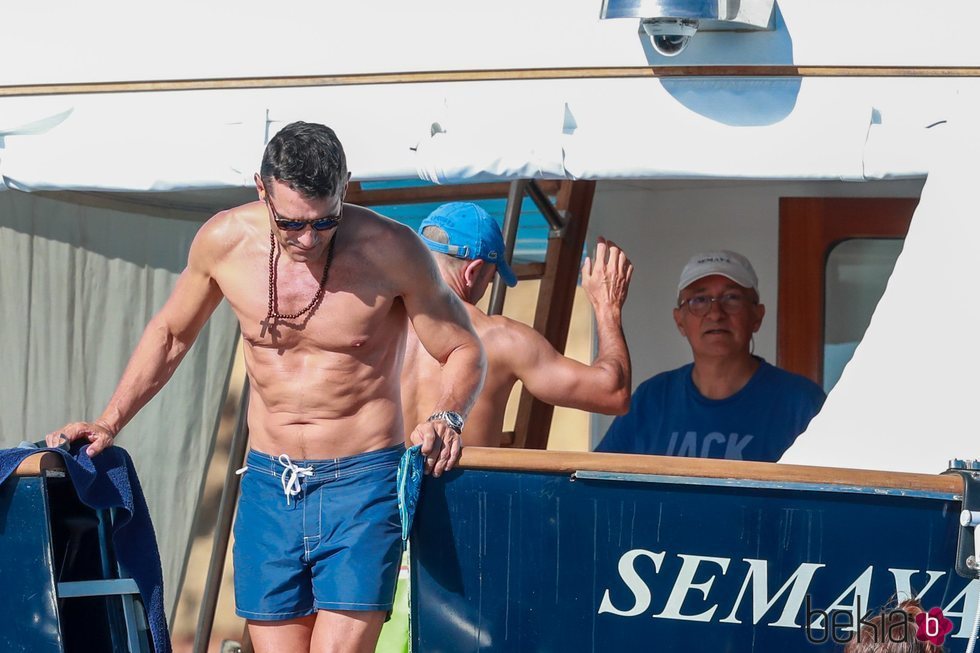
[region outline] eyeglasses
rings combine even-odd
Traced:
[[[679,303],[677,308],[682,308],[686,305],[690,313],[697,317],[703,317],[710,312],[712,303],[717,302],[721,310],[728,315],[732,315],[742,312],[748,305],[758,303],[741,293],[729,292],[717,297],[711,297],[707,295],[696,295]]]
[[[276,226],[280,229],[286,231],[299,231],[303,229],[308,225],[317,231],[326,231],[337,227],[343,218],[343,201],[342,199],[340,212],[336,215],[326,216],[312,220],[298,220],[283,218],[280,217],[273,204],[270,197],[266,195],[266,202],[269,208]]]

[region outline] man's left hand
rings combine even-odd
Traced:
[[[597,313],[607,309],[613,309],[618,315],[625,302],[633,271],[633,265],[622,249],[615,243],[600,236],[597,240],[594,258],[585,257],[581,271],[581,285]]]
[[[453,468],[459,460],[463,446],[461,436],[443,420],[435,420],[420,423],[413,431],[410,438],[413,444],[422,444],[421,452],[425,457],[425,473],[437,477]]]

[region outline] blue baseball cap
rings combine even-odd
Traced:
[[[441,206],[428,215],[420,225],[418,232],[430,250],[459,258],[470,260],[481,259],[497,266],[497,271],[505,283],[511,287],[516,286],[517,278],[505,258],[505,250],[502,233],[498,224],[485,210],[476,204],[465,202],[451,202]],[[438,227],[448,235],[449,243],[436,242],[422,235],[423,230],[430,226]]]

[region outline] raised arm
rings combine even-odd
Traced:
[[[112,444],[114,437],[167,382],[193,343],[201,329],[221,300],[222,295],[210,272],[219,248],[220,237],[215,233],[222,228],[214,224],[215,217],[200,230],[192,243],[187,266],[179,277],[171,294],[164,306],[149,322],[128,363],[121,379],[101,416],[92,422],[75,422],[47,435],[45,440],[49,446],[58,446],[62,434],[70,441],[86,438],[91,444],[87,451],[92,457]]]
[[[582,268],[582,283],[595,312],[598,340],[598,354],[590,366],[560,355],[542,335],[525,325],[515,325],[509,350],[513,370],[529,392],[540,400],[550,404],[609,414],[623,414],[628,410],[631,390],[631,361],[622,328],[622,308],[627,296],[633,266],[622,250],[614,243],[599,237],[594,259],[586,258]]]
[[[466,418],[482,386],[486,370],[486,360],[482,345],[472,326],[461,300],[445,284],[430,254],[414,234],[405,232],[405,246],[401,249],[403,269],[399,273],[405,285],[402,291],[402,299],[419,340],[426,350],[441,366],[439,399],[431,409],[432,414],[443,411],[455,412]],[[426,471],[438,476],[452,468],[459,459],[462,446],[461,438],[444,419],[420,423],[412,432],[411,441],[421,445],[426,458]]]

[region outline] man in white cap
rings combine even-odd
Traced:
[[[582,268],[582,285],[595,312],[598,337],[598,353],[590,366],[562,356],[537,330],[504,316],[488,316],[475,306],[484,294],[496,273],[510,286],[518,281],[504,257],[504,243],[498,223],[477,204],[454,202],[436,208],[422,223],[418,232],[432,253],[444,281],[462,301],[487,353],[487,378],[461,435],[466,446],[500,446],[505,407],[515,382],[522,381],[526,389],[539,400],[555,405],[608,414],[623,414],[630,404],[631,366],[621,318],[633,267],[623,251],[613,243],[599,237],[594,258],[587,258]],[[424,350],[410,328],[402,376],[402,403],[405,419],[414,419],[425,411],[440,389],[441,366]]]
[[[752,353],[752,336],[761,326],[766,307],[759,303],[758,278],[747,258],[731,251],[710,251],[693,256],[683,269],[678,286],[678,302],[673,314],[678,330],[689,342],[695,362],[655,376],[641,384],[634,393],[629,412],[614,421],[596,451],[637,453],[776,462],[823,405],[823,389],[804,377],[776,368]]]

